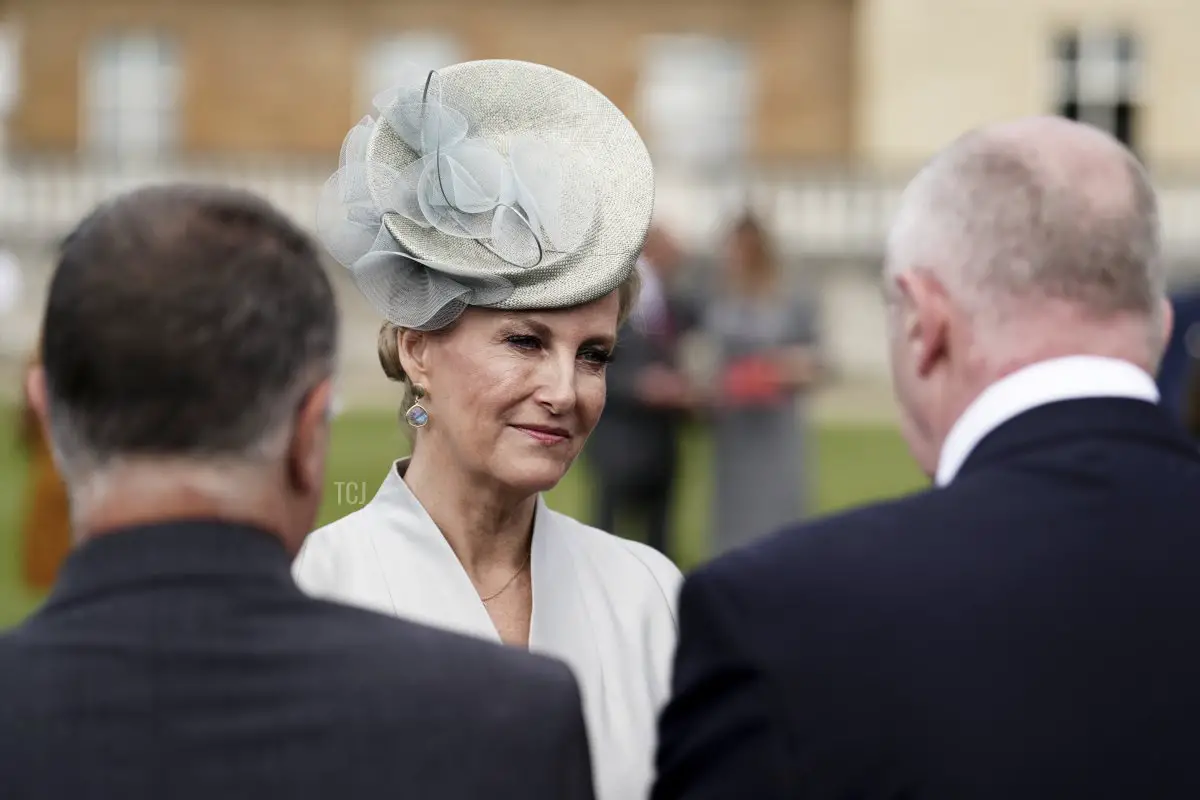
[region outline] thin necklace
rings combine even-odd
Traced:
[[[494,599],[508,589],[516,579],[525,569],[529,562],[531,553],[531,548],[520,567],[504,585],[502,588],[493,594],[486,597],[481,597],[481,602],[486,603]]]

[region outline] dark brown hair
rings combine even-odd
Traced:
[[[246,192],[218,187],[171,185],[139,189],[102,204],[65,239],[49,289],[41,349],[56,447],[69,459],[72,450],[99,461],[120,455],[229,456],[244,455],[287,418],[303,393],[331,373],[337,344],[338,319],[332,287],[317,252],[307,235],[265,201]]]

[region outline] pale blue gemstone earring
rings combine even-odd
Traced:
[[[414,399],[414,403],[405,413],[405,419],[410,426],[414,428],[420,428],[425,426],[429,420],[429,416],[428,412],[419,402],[426,394],[424,387],[419,384],[412,384],[412,392]]]

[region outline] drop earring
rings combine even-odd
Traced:
[[[414,399],[412,406],[406,411],[404,416],[407,423],[414,428],[420,428],[425,426],[429,420],[429,415],[427,410],[421,405],[420,400],[427,395],[424,388],[421,384],[412,384],[412,392]]]

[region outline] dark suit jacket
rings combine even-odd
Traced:
[[[1057,402],[1026,412],[986,436],[950,486],[806,524],[722,559],[693,574],[682,590],[674,698],[663,715],[656,800],[735,798],[881,798],[979,800],[1200,798],[1200,535],[1200,455],[1194,446],[1156,405],[1123,398]]]
[[[1184,430],[1195,439],[1200,441],[1200,358],[1189,358],[1184,400],[1181,413]]]
[[[46,607],[0,641],[0,797],[24,800],[150,800],[415,798],[477,800],[481,798],[592,798],[592,782],[579,694],[567,667],[555,661],[304,596],[292,581],[289,558],[277,540],[259,530],[209,522],[158,525],[118,532],[91,541],[72,554]]]
[[[657,364],[674,369],[679,367],[679,338],[696,325],[694,304],[682,298],[669,297],[667,301],[674,323],[674,336],[651,336],[628,322],[620,331],[613,361],[606,370],[607,398],[605,409],[588,443],[588,460],[604,481],[611,483],[645,486],[656,482],[668,483],[675,470],[679,430],[686,417],[682,411],[645,406],[638,396],[638,380],[644,368]]]

